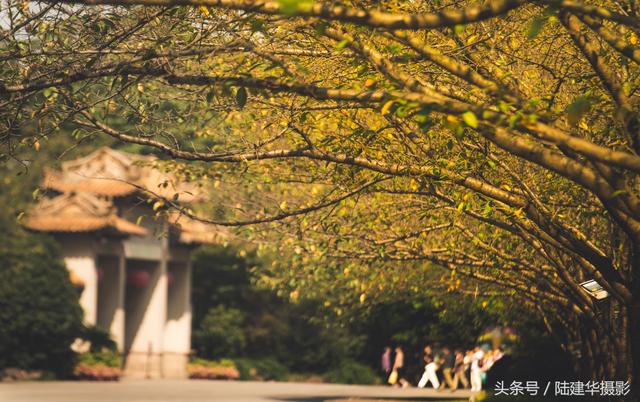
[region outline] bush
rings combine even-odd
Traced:
[[[219,305],[210,309],[198,327],[194,332],[193,337],[193,344],[200,357],[211,359],[242,354],[246,343],[246,340],[243,328],[244,318],[244,313],[240,310]]]
[[[228,359],[222,359],[218,361],[210,361],[202,359],[196,359],[188,364],[188,370],[189,378],[196,379],[218,379],[235,380],[240,378],[240,374],[233,361]]]
[[[0,369],[11,367],[27,370],[42,370],[54,373],[58,377],[71,376],[75,362],[75,354],[69,347],[82,332],[82,311],[78,301],[78,293],[69,280],[68,272],[52,239],[26,233],[5,218],[0,218]]]
[[[111,338],[111,334],[108,331],[96,326],[85,326],[80,337],[82,340],[90,343],[90,352],[95,353],[101,353],[106,350],[113,352],[117,355],[117,343]]]
[[[340,362],[337,366],[330,370],[325,375],[325,379],[329,382],[333,383],[354,384],[374,384],[377,378],[375,372],[370,367],[357,362],[356,361],[347,359]]]
[[[87,365],[92,366],[96,366],[100,365],[113,368],[119,368],[121,365],[121,358],[118,352],[107,349],[103,349],[102,351],[98,352],[94,352],[84,353],[79,356],[78,363]]]
[[[74,374],[77,379],[95,381],[118,381],[122,374],[121,369],[117,367],[112,367],[102,364],[94,364],[92,365],[84,363],[79,363],[74,369]]]
[[[117,351],[105,348],[101,351],[84,353],[79,356],[78,363],[74,369],[74,373],[75,377],[82,380],[105,381],[116,381],[121,377],[122,373],[120,368],[121,364],[121,358]]]
[[[278,381],[287,380],[289,372],[287,368],[277,360],[273,358],[265,358],[255,359],[239,358],[234,360],[239,371],[241,380],[273,380]]]

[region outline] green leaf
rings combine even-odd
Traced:
[[[349,41],[345,39],[345,40],[340,41],[336,46],[336,49],[339,50],[343,49],[344,48],[348,45]]]
[[[567,116],[568,120],[571,125],[576,125],[581,120],[584,115],[590,111],[591,107],[591,101],[588,97],[584,96],[579,96],[566,108]]]
[[[245,88],[243,87],[239,87],[236,93],[236,102],[239,108],[242,109],[246,105],[247,97],[247,92]]]
[[[309,11],[313,5],[313,1],[305,0],[277,0],[280,6],[280,10],[285,14],[290,15],[295,14],[301,11]]]
[[[548,20],[548,16],[538,16],[533,19],[529,25],[527,30],[527,34],[526,34],[528,39],[534,39],[541,31]]]
[[[49,98],[58,92],[56,87],[48,87],[43,90],[43,95],[47,98]]]
[[[473,112],[469,111],[468,111],[461,115],[463,120],[469,127],[476,129],[478,126],[478,120],[476,116]]]

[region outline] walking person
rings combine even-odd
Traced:
[[[471,368],[471,390],[478,392],[482,390],[482,366],[484,355],[484,353],[480,347],[476,346],[473,353],[472,357]]]
[[[455,353],[454,373],[453,382],[454,387],[452,389],[454,392],[458,387],[458,383],[461,383],[464,389],[469,389],[469,383],[467,379],[466,372],[468,367],[468,363],[465,363],[465,357],[464,353],[460,350],[456,350]]]
[[[383,380],[384,381],[386,382],[391,372],[391,353],[392,355],[391,347],[387,346],[386,346],[381,357],[381,369]]]
[[[424,354],[425,370],[418,384],[418,388],[423,388],[430,382],[434,389],[439,389],[440,383],[437,376],[437,372],[438,366],[434,356],[433,351],[430,345],[426,345],[424,349]]]
[[[440,384],[439,390],[445,390],[445,385],[449,387],[449,389],[453,391],[457,386],[457,384],[454,384],[453,377],[453,373],[455,365],[455,357],[448,346],[444,346],[442,350],[442,360],[443,358],[442,366],[442,370],[444,381]]]
[[[408,387],[409,385],[408,381],[405,379],[404,360],[404,353],[401,347],[397,346],[395,349],[395,354],[394,363],[392,367],[392,373],[394,370],[397,374],[398,384],[404,388]]]
[[[487,373],[491,368],[495,362],[494,353],[493,351],[489,351],[484,355],[483,359],[483,363],[481,369],[481,376],[482,384],[486,384],[487,382]]]

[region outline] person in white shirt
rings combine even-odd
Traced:
[[[471,382],[471,390],[477,392],[482,390],[482,383],[481,372],[482,372],[481,368],[484,356],[484,353],[480,347],[476,346],[472,357],[470,378]]]
[[[425,370],[418,384],[418,388],[424,388],[430,381],[434,389],[439,389],[440,385],[436,372],[437,372],[438,366],[434,355],[431,346],[427,345],[424,349],[424,354]]]

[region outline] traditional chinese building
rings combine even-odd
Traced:
[[[51,233],[60,243],[65,262],[73,282],[82,288],[80,299],[86,324],[95,325],[110,331],[122,355],[125,375],[140,377],[185,377],[190,346],[191,326],[190,285],[191,281],[190,251],[199,243],[219,241],[222,235],[217,228],[192,221],[176,214],[160,218],[154,217],[153,202],[147,202],[153,194],[191,204],[202,199],[202,193],[196,186],[179,182],[175,176],[154,167],[154,158],[130,154],[107,148],[101,148],[87,156],[63,163],[60,171],[46,171],[42,185],[49,197],[41,201],[27,214],[25,225],[29,230]]]

